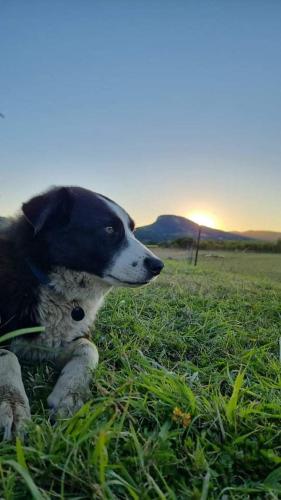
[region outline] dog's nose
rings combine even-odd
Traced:
[[[159,259],[154,257],[146,257],[144,260],[144,264],[147,269],[153,274],[151,275],[157,275],[160,273],[164,266],[163,262]]]

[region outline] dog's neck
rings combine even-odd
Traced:
[[[111,287],[100,278],[85,272],[71,270],[61,267],[54,268],[51,273],[45,273],[30,259],[26,257],[25,261],[29,269],[38,282],[45,287],[52,291],[65,297],[66,301],[81,300],[99,298],[107,294]]]
[[[68,269],[61,267],[55,269],[49,274],[50,284],[55,293],[63,295],[66,301],[73,301],[77,300],[79,301],[99,299],[107,294],[113,286],[106,283],[100,278],[85,272],[81,272]]]

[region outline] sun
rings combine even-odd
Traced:
[[[211,214],[200,212],[191,212],[187,217],[194,222],[199,225],[208,227],[213,228],[215,228],[217,224],[215,218]]]

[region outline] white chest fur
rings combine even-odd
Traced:
[[[41,333],[30,341],[25,341],[23,337],[13,342],[12,349],[15,353],[29,359],[54,359],[62,348],[71,341],[88,333],[90,328],[93,324],[97,313],[103,302],[105,296],[111,287],[100,279],[90,274],[67,270],[63,268],[58,268],[51,275],[51,286],[41,285],[39,295],[37,314],[38,321],[46,330]],[[81,321],[75,321],[72,317],[71,313],[76,303],[84,310],[85,316]]]

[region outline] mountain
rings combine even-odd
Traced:
[[[136,231],[136,237],[145,243],[153,242],[154,243],[159,243],[173,240],[184,237],[188,237],[197,238],[199,225],[184,217],[173,215],[160,215],[153,224],[137,228]],[[227,232],[202,226],[201,239],[224,240],[247,240],[251,238],[235,233]]]
[[[249,231],[236,233],[253,239],[268,241],[272,242],[276,241],[281,238],[281,232],[268,231],[258,230],[247,230]]]

